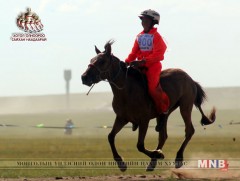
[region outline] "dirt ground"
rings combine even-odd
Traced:
[[[17,180],[24,181],[57,181],[55,180],[64,181],[78,181],[76,180],[85,181],[124,181],[122,180],[131,181],[154,181],[163,180],[165,179],[158,175],[121,175],[123,176],[120,175],[116,176],[106,176],[88,177],[83,177],[85,176],[79,177],[64,177],[46,178],[30,178],[8,179],[0,179],[0,181],[19,181]]]
[[[19,180],[24,181],[57,181],[55,180],[64,181],[78,181],[76,180],[85,181],[124,181],[122,180],[131,181],[144,181],[151,180],[149,181],[160,180],[165,180],[159,175],[120,175],[116,176],[112,175],[114,176],[104,176],[88,177],[90,176],[83,177],[85,176],[77,177],[64,177],[46,178],[27,178],[9,179],[0,179],[0,181],[15,181]]]

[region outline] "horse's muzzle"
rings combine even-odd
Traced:
[[[83,74],[81,77],[82,79],[82,83],[85,85],[90,86],[94,83],[93,82],[88,76]]]

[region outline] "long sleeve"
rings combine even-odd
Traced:
[[[166,50],[167,47],[160,34],[158,33],[156,28],[154,28],[148,33],[146,33],[142,32],[138,34],[131,52],[126,59],[125,62],[129,63],[137,59],[140,60],[144,59],[145,61],[146,59],[146,66],[149,66],[154,63],[162,61],[164,58],[164,54]]]

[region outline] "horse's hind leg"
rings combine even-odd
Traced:
[[[110,144],[114,159],[117,163],[119,168],[121,171],[125,171],[127,168],[127,167],[120,155],[118,153],[115,146],[115,138],[116,134],[128,123],[126,121],[121,119],[118,117],[116,117],[112,130],[109,134],[108,136],[108,140]]]
[[[195,131],[193,126],[192,124],[191,115],[193,104],[189,104],[188,106],[181,106],[180,104],[180,111],[185,124],[185,138],[179,150],[178,150],[175,162],[175,166],[176,168],[180,168],[183,164],[183,153],[188,143],[193,135]]]

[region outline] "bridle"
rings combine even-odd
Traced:
[[[113,65],[113,60],[114,62],[113,55],[110,55],[110,62],[111,62],[106,69],[107,70],[102,70],[94,64],[94,62],[89,64],[88,67],[91,68],[91,67],[96,69],[97,70],[99,74],[95,76],[99,81],[103,81],[108,82],[116,87],[117,89],[121,90],[125,88],[125,84],[121,87],[119,86],[115,83],[114,82],[120,74],[120,73],[122,69],[120,64],[121,62],[119,59],[118,68],[118,72],[114,75],[115,76],[111,78],[111,72],[110,74],[111,68]],[[107,80],[102,78],[102,77],[100,76],[104,74],[108,74],[108,78],[109,77]],[[88,95],[95,84],[94,83],[88,92],[87,95]],[[127,75],[127,71],[126,74],[125,79],[126,81]]]

